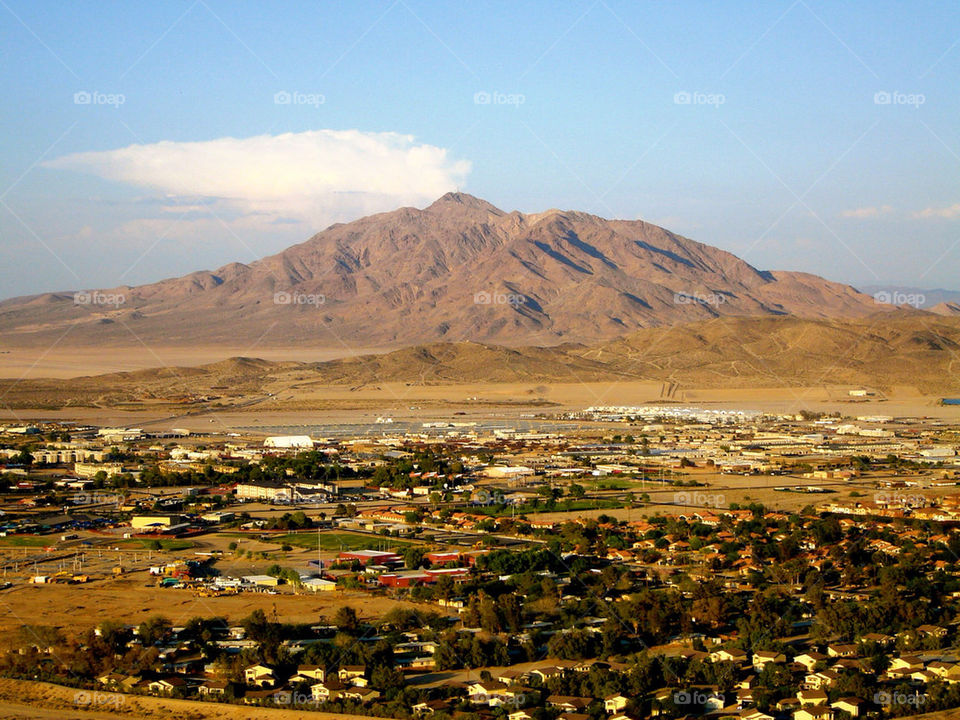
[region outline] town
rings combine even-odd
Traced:
[[[376,716],[527,720],[637,720],[656,716],[796,720],[905,716],[960,706],[960,419],[802,413],[789,415],[668,405],[592,408],[523,418],[512,425],[480,417],[303,428],[297,433],[162,431],[45,421],[2,428],[0,435],[0,554],[4,574],[0,598],[8,608],[0,675],[77,687],[78,704],[114,702],[131,694]]]

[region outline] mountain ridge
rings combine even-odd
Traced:
[[[396,347],[424,342],[473,340],[517,346],[606,341],[643,328],[729,316],[863,317],[884,308],[852,287],[801,272],[758,270],[733,254],[641,220],[611,220],[578,211],[551,210],[533,214],[501,210],[485,200],[460,192],[446,194],[423,209],[407,207],[332,226],[282,251],[247,264],[236,262],[136,287],[125,286],[102,292],[124,302],[76,304],[71,293],[49,293],[0,301],[0,331],[14,344],[39,344],[68,332],[71,344],[110,344],[132,339],[178,345],[268,338],[268,342],[315,344],[335,342]]]

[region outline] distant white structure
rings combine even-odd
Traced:
[[[134,428],[106,427],[98,429],[98,436],[108,441],[125,441],[141,439],[143,436],[143,430],[140,428]]]
[[[763,416],[759,411],[723,409],[707,409],[689,406],[665,406],[649,405],[647,406],[592,406],[585,409],[581,414],[597,420],[620,421],[630,418],[639,418],[645,420],[677,420],[685,422],[695,421],[713,424],[740,423],[753,421]]]
[[[306,435],[299,435],[297,436],[271,436],[264,439],[264,447],[291,449],[292,448],[312,448],[314,443],[311,437]]]

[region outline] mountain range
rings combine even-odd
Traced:
[[[449,193],[422,210],[407,207],[332,226],[281,253],[247,264],[237,263],[145,285],[76,292],[60,292],[8,299],[0,304],[0,330],[7,344],[29,347],[56,342],[79,346],[133,345],[139,343],[173,345],[262,343],[274,346],[293,344],[304,347],[398,347],[437,342],[475,342],[514,346],[606,343],[640,330],[727,317],[861,318],[890,309],[852,287],[800,272],[758,270],[732,254],[643,221],[609,220],[584,212],[551,210],[535,214],[506,212],[485,201],[463,193]]]

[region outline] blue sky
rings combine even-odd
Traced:
[[[641,218],[735,253],[760,268],[802,270],[858,285],[896,284],[959,289],[960,229],[960,7],[957,3],[815,2],[723,3],[547,2],[511,3],[372,2],[260,4],[213,1],[105,4],[1,1],[0,141],[0,297],[53,290],[141,283],[274,253],[334,222],[406,204],[424,206],[447,189],[461,188],[508,210],[581,209],[608,217]]]

